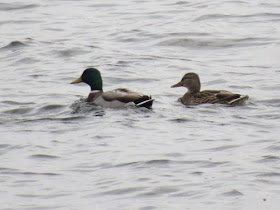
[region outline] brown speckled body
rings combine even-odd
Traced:
[[[188,92],[183,95],[184,96],[178,99],[184,104],[187,105],[197,105],[205,103],[209,103],[213,104],[217,103],[221,104],[234,105],[232,106],[239,105],[244,105],[246,101],[249,97],[246,95],[242,95],[223,90],[208,90],[200,91],[200,86],[201,86],[200,82],[199,77],[196,73],[186,73],[180,82],[172,86],[173,87],[178,87],[183,86],[187,88],[188,88]]]

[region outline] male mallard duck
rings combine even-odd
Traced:
[[[201,86],[199,76],[195,73],[188,73],[183,76],[183,77],[180,82],[170,87],[173,87],[171,88],[183,86],[189,89],[188,90],[180,99],[181,102],[186,105],[196,105],[205,103],[209,103],[213,104],[216,103],[232,105],[232,106],[239,105],[244,105],[249,96],[245,95],[236,94],[228,91],[220,90],[208,90],[200,91]]]
[[[154,99],[147,95],[144,95],[140,93],[134,92],[125,88],[121,88],[110,91],[103,92],[102,83],[102,79],[99,70],[92,68],[87,68],[79,78],[69,83],[72,84],[83,82],[87,84],[91,87],[91,91],[88,96],[87,102],[92,102],[97,105],[104,107],[111,108],[123,108],[132,105],[132,104],[141,107],[151,108]]]

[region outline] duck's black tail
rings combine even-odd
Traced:
[[[144,107],[150,109],[152,106],[154,99],[151,98],[151,96],[144,95],[144,96],[134,101],[135,105],[138,107]]]

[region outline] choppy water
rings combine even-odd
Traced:
[[[179,1],[91,1],[87,0],[73,1],[60,0],[46,1],[11,1],[0,2],[0,87],[0,159],[0,205],[2,209],[172,209],[278,209],[280,204],[280,144],[279,140],[280,96],[279,74],[280,70],[280,4],[278,0],[236,1],[219,0]],[[87,66],[98,67],[103,75],[104,89],[108,90],[119,87],[128,87],[151,95],[156,99],[153,110],[137,109],[102,109],[79,103],[79,98],[87,96],[89,89],[87,85],[69,85],[71,81],[80,75]],[[250,99],[245,107],[229,107],[222,105],[204,105],[193,107],[185,107],[176,101],[186,90],[182,88],[170,89],[171,85],[179,81],[184,74],[191,71],[199,73],[202,83],[202,89],[223,89],[249,95]]]

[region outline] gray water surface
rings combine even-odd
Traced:
[[[0,198],[0,209],[138,209],[142,210],[161,209],[241,209],[278,210],[280,203],[280,144],[279,140],[280,116],[280,4],[278,0],[234,1],[225,0],[173,1],[126,1],[54,0],[0,1],[0,133]],[[69,85],[75,79],[90,65],[102,71],[104,90],[125,87],[151,95],[156,99],[152,110],[131,108],[114,110],[97,107],[81,102],[80,98],[88,96],[89,88],[86,84]],[[177,100],[187,90],[183,88],[170,89],[171,85],[176,84],[186,72],[197,72],[200,76],[203,89],[223,89],[243,94],[248,94],[250,98],[246,106],[234,107],[207,104],[193,107],[182,106]]]

